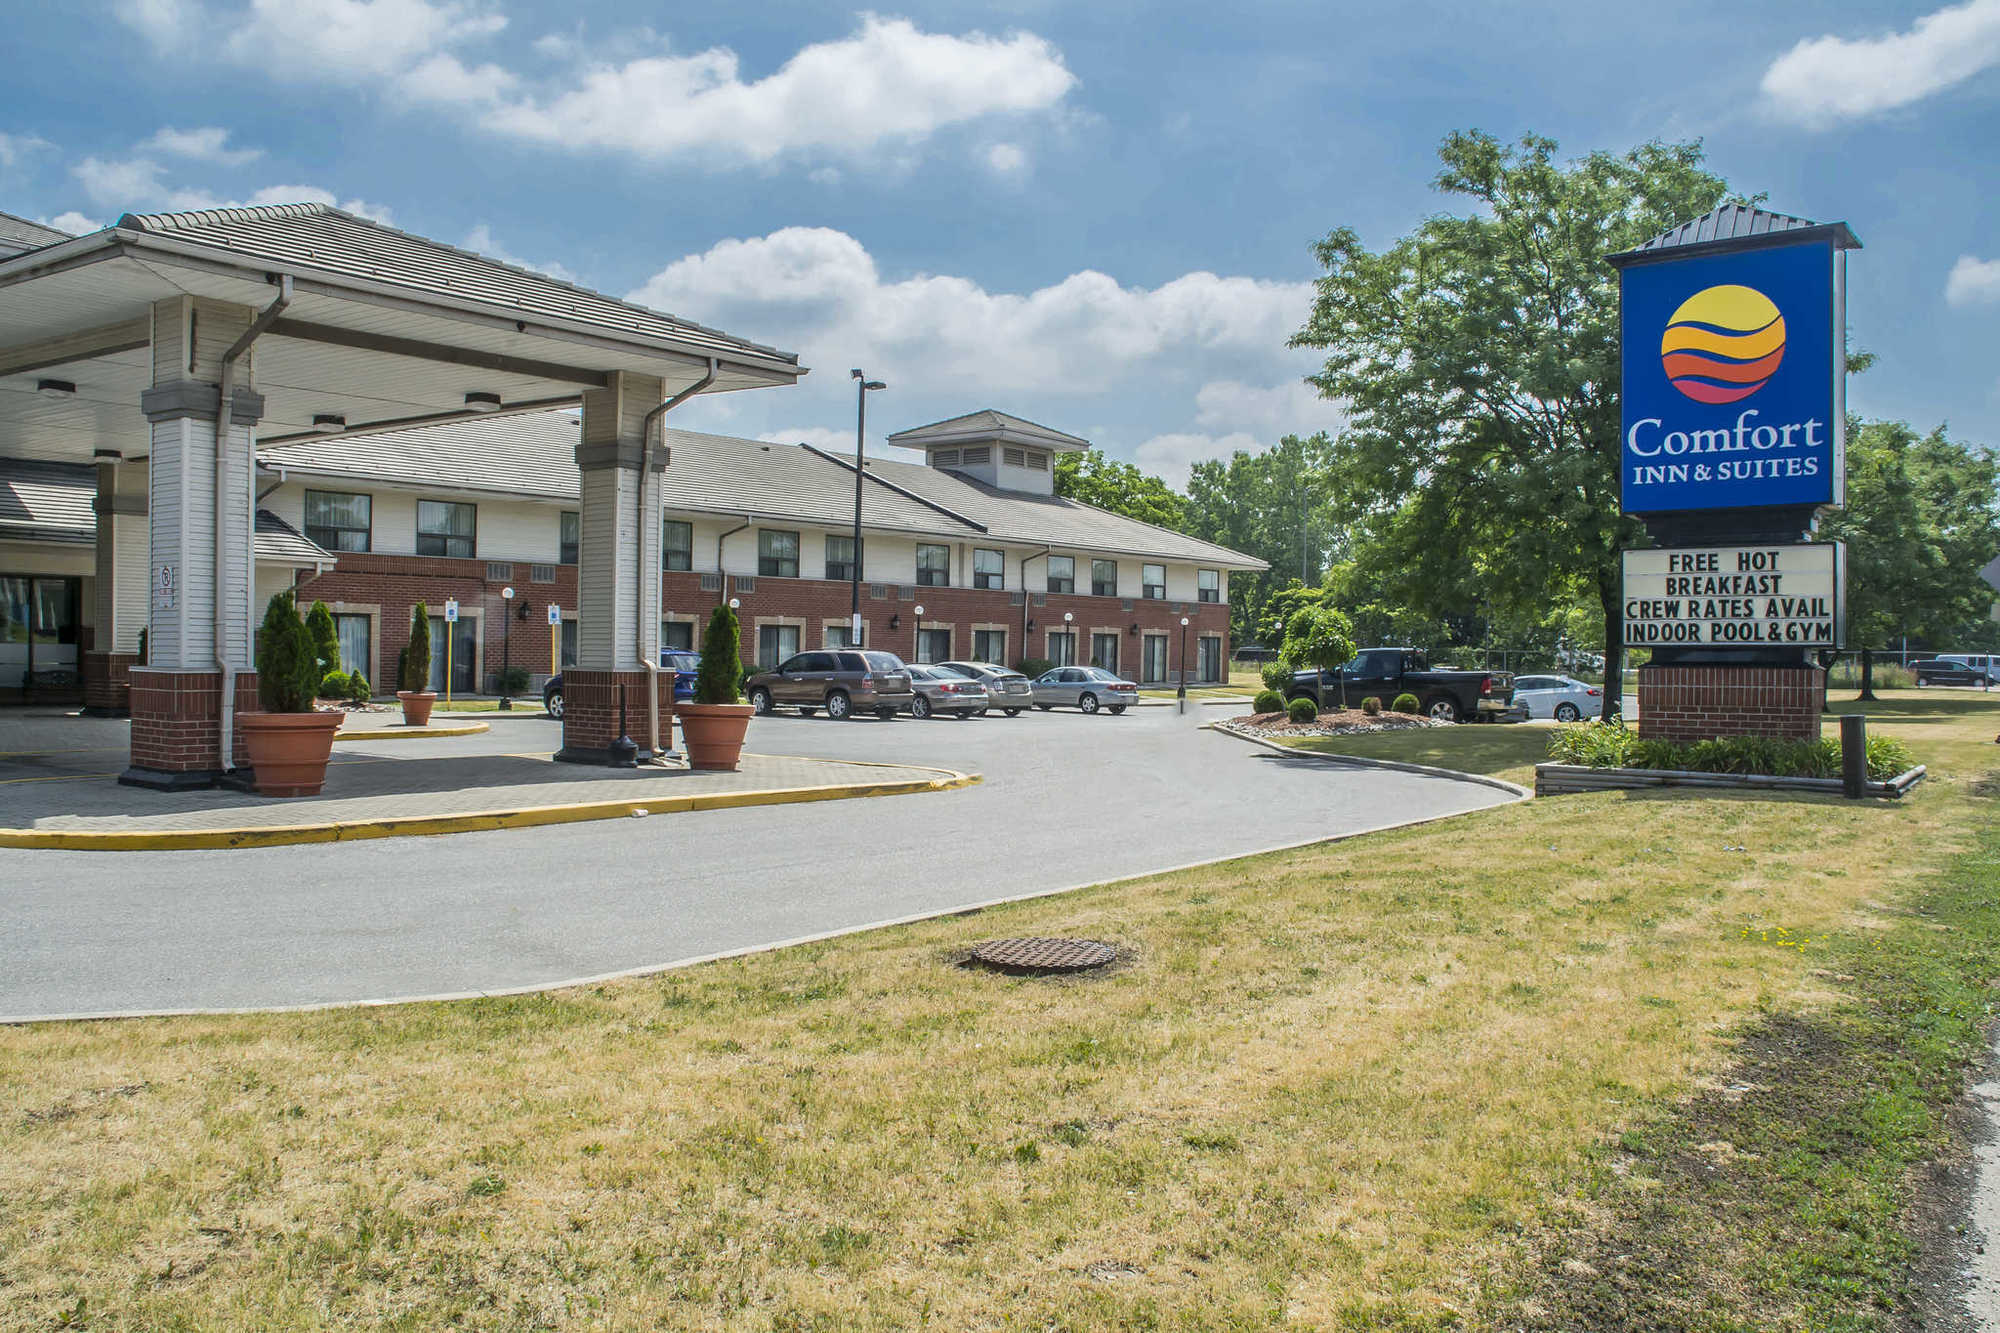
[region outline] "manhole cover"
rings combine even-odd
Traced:
[[[1069,973],[1101,967],[1115,960],[1116,951],[1111,944],[1089,939],[1031,937],[993,940],[972,949],[971,961],[998,970],[1013,973]]]

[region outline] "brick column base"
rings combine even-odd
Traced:
[[[1733,736],[1760,736],[1791,739],[1818,738],[1825,695],[1824,673],[1813,667],[1748,667],[1723,665],[1647,666],[1638,671],[1639,732],[1642,738],[1686,742]]]
[[[87,716],[122,717],[130,714],[129,685],[129,671],[137,662],[137,655],[132,653],[86,651],[83,655],[82,669],[85,697],[83,712]]]
[[[131,766],[118,778],[122,784],[173,790],[214,786],[224,776],[216,761],[220,735],[220,671],[185,671],[135,666],[130,668]],[[256,672],[244,671],[236,676],[235,707],[237,715],[259,708]],[[240,725],[233,734],[234,765],[242,776],[248,776],[247,745]]]
[[[646,698],[647,672],[566,668],[563,674],[563,747],[554,757],[563,762],[606,764],[612,763],[611,745],[620,737],[619,686],[625,686],[625,733],[637,744],[639,759],[650,758]],[[672,748],[672,696],[674,673],[664,669],[658,676],[662,747]]]

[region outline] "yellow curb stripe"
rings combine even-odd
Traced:
[[[351,841],[402,836],[417,836],[583,822],[628,817],[638,810],[659,814],[943,791],[980,783],[981,775],[932,768],[940,777],[900,781],[780,788],[674,797],[635,798],[438,816],[416,816],[302,825],[146,832],[0,829],[0,847],[58,850],[130,851],[234,849]]]
[[[475,722],[465,726],[441,728],[428,726],[420,728],[404,727],[364,730],[342,730],[335,733],[335,741],[441,738],[479,734],[490,731],[490,723]]]
[[[0,779],[0,785],[10,785],[24,783],[71,781],[118,776],[116,772],[106,772],[102,773],[84,773],[8,779]]]

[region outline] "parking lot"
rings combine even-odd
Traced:
[[[298,1005],[524,988],[656,966],[1484,807],[1509,799],[1491,786],[1277,755],[1198,727],[1228,709],[1140,707],[1122,716],[1029,712],[1015,718],[831,721],[778,715],[753,721],[748,748],[763,754],[943,765],[982,774],[980,785],[943,793],[319,846],[205,852],[117,853],[0,850],[0,1016]],[[534,717],[495,721],[490,734],[449,740],[353,743],[355,758],[530,753],[555,748],[557,724]]]

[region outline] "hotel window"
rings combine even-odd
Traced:
[[[304,510],[306,533],[309,540],[329,551],[365,553],[371,551],[371,497],[366,494],[338,493],[306,490]]]
[[[559,564],[576,565],[579,559],[580,533],[580,512],[566,511],[560,514],[559,543]]]
[[[670,571],[690,571],[692,564],[692,526],[689,521],[663,520],[662,553],[663,569]]]
[[[764,669],[773,669],[799,652],[800,644],[800,627],[785,625],[762,625],[757,628],[757,664]]]
[[[694,625],[686,621],[671,621],[663,619],[660,623],[660,646],[663,651],[694,651]]]
[[[975,548],[973,553],[974,561],[973,586],[979,589],[1000,590],[1004,588],[1004,554],[999,550]]]
[[[1219,586],[1219,571],[1201,568],[1198,572],[1198,602],[1215,603],[1220,601]]]
[[[950,585],[950,546],[942,544],[927,544],[919,543],[916,548],[916,560],[917,582],[918,586],[946,587]]]
[[[473,504],[420,500],[417,504],[417,526],[416,555],[469,559],[474,558],[476,549],[476,508]]]
[[[1006,665],[1006,630],[979,629],[973,632],[973,660]]]
[[[1111,597],[1117,595],[1117,565],[1115,560],[1092,560],[1092,595]]]
[[[764,529],[758,533],[759,561],[759,576],[797,578],[800,536],[797,531]]]
[[[850,582],[857,577],[855,566],[855,539],[850,535],[828,535],[826,539],[825,564],[826,571],[825,576],[828,580]]]
[[[1048,567],[1047,591],[1051,593],[1074,593],[1075,561],[1073,557],[1065,556],[1048,556]]]
[[[373,672],[371,644],[372,618],[365,614],[339,613],[334,616],[339,656],[338,669],[347,673],[361,672],[365,677]]]
[[[1166,593],[1166,578],[1164,565],[1156,564],[1144,564],[1142,568],[1142,600],[1164,600]]]
[[[1071,666],[1076,664],[1076,635],[1074,631],[1055,631],[1048,634],[1048,658],[1054,666]]]

